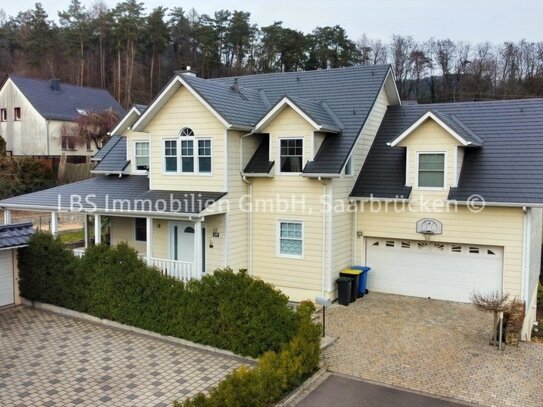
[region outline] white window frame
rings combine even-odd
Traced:
[[[149,141],[147,140],[135,140],[133,143],[134,147],[133,148],[133,158],[134,156],[133,165],[134,163],[133,173],[140,174],[146,174],[150,171],[151,161],[151,152],[150,148],[151,146]],[[137,152],[137,145],[140,144],[144,144],[142,143],[146,143],[148,147],[148,170],[138,170],[137,167],[137,158],[139,157],[143,157],[145,156],[139,155],[138,157]]]
[[[354,165],[353,154],[351,154],[348,159],[345,165],[343,173],[345,177],[353,177],[354,175]],[[347,173],[347,169],[349,168],[350,172],[350,174]]]
[[[22,119],[22,111],[21,107],[14,107],[14,111],[13,109],[14,115],[14,121],[21,121]],[[17,116],[17,109],[19,113]]]
[[[195,171],[197,168],[197,170],[198,175],[212,175],[213,171],[213,140],[210,138],[195,138],[196,142],[196,146],[195,157],[196,161],[195,166]],[[201,156],[199,152],[199,145],[200,141],[209,141],[209,143],[210,155],[203,155]],[[208,172],[201,172],[200,169],[200,158],[209,158],[210,160],[210,171]]]
[[[305,237],[304,228],[304,221],[299,220],[285,219],[278,219],[276,225],[276,256],[278,257],[294,259],[304,259],[304,251],[305,253],[304,246]],[[300,255],[296,255],[286,254],[281,253],[281,223],[292,223],[301,224],[301,245],[302,251]],[[286,238],[284,239],[297,240],[290,238]]]
[[[196,156],[195,151],[195,144],[196,138],[193,136],[183,136],[178,138],[179,142],[178,143],[178,149],[177,153],[178,159],[178,171],[180,175],[193,175],[198,173],[197,168]],[[182,156],[182,146],[183,142],[192,141],[192,156]],[[193,158],[193,167],[192,171],[184,171],[182,166],[183,162],[183,157],[189,158]]]
[[[416,172],[415,183],[416,189],[421,190],[425,190],[442,191],[446,190],[447,186],[447,168],[448,158],[447,151],[416,151]],[[444,156],[443,182],[443,187],[429,187],[419,186],[419,177],[420,155],[426,155],[428,154],[440,154]]]
[[[165,175],[177,175],[179,172],[179,143],[180,145],[178,138],[164,138],[162,141],[162,149],[161,153],[162,161],[162,174]],[[169,141],[175,141],[176,143],[176,152],[175,156],[176,160],[176,171],[167,171],[166,168],[166,157],[175,157],[170,155],[166,156],[165,151],[166,147],[166,142],[168,142]]]
[[[167,137],[162,139],[162,174],[167,176],[171,175],[190,176],[202,176],[204,177],[213,175],[213,159],[214,143],[212,137]],[[193,144],[194,172],[183,172],[181,169],[182,160],[181,151],[181,143],[184,139],[193,141]],[[210,142],[211,156],[202,156],[211,158],[211,172],[199,172],[199,155],[198,146],[200,140],[205,140]],[[166,141],[176,141],[176,155],[177,171],[166,171],[165,149]],[[173,157],[172,155],[167,157]]]
[[[277,170],[278,174],[282,175],[291,176],[299,176],[303,171],[297,172],[281,172],[281,142],[284,140],[302,140],[302,151],[301,170],[303,170],[304,165],[304,161],[306,150],[305,136],[289,136],[287,137],[282,137],[278,138],[277,149]],[[271,134],[270,137],[271,139]]]
[[[0,111],[0,122],[7,122],[7,108],[1,108]]]

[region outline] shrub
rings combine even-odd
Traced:
[[[278,400],[301,383],[318,368],[320,349],[320,327],[312,322],[311,315],[315,309],[313,303],[305,302],[300,305],[298,312],[300,322],[297,333],[279,352],[268,351],[260,359],[258,365],[252,369],[243,366],[225,378],[208,396],[201,394],[183,402],[174,402],[174,407],[265,407]]]
[[[289,307],[287,297],[272,286],[243,272],[236,273],[227,268],[186,284],[161,274],[157,269],[150,267],[126,244],[109,247],[102,245],[89,248],[80,260],[66,249],[60,240],[48,234],[38,233],[31,240],[28,247],[21,251],[19,257],[21,294],[27,299],[54,304],[103,318],[161,333],[229,350],[241,355],[256,357],[270,350],[279,351],[283,345],[291,340],[301,326],[300,313]]]

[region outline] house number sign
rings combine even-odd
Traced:
[[[424,218],[417,221],[416,226],[416,232],[418,233],[434,235],[437,234],[442,234],[442,223],[435,219],[428,218]]]

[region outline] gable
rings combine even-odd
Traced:
[[[405,147],[417,149],[433,150],[436,149],[447,149],[458,146],[462,146],[462,143],[453,136],[449,132],[433,119],[428,118],[408,135],[408,136],[395,145],[398,147]]]
[[[163,136],[170,136],[175,137],[181,128],[188,127],[192,129],[196,135],[208,136],[221,132],[225,129],[225,125],[198,99],[185,87],[181,85],[169,98],[160,109],[140,131],[149,132]],[[135,131],[137,125],[133,127]]]

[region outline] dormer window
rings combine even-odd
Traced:
[[[445,153],[418,153],[418,187],[423,188],[443,188],[445,184]]]
[[[303,155],[303,139],[281,139],[280,142],[280,173],[299,173],[302,171]]]

